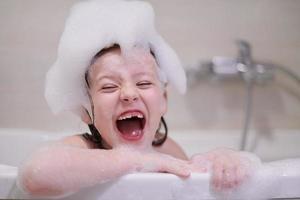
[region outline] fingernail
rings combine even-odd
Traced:
[[[191,172],[189,169],[184,169],[183,172],[184,176],[190,176]]]

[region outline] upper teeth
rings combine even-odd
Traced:
[[[118,120],[120,120],[129,119],[133,117],[137,117],[142,119],[143,117],[143,115],[141,114],[136,114],[128,113],[130,114],[126,114],[124,115],[119,117]]]

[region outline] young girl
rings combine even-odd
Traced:
[[[167,137],[167,128],[163,117],[167,110],[167,83],[171,83],[181,91],[185,90],[185,77],[176,55],[157,33],[154,28],[152,7],[143,2],[111,0],[107,1],[94,1],[79,3],[72,11],[61,40],[58,55],[58,59],[47,75],[46,92],[46,97],[51,108],[56,112],[66,110],[70,110],[79,115],[91,130],[91,134],[81,134],[68,137],[42,148],[35,152],[22,167],[19,174],[18,184],[23,190],[31,195],[39,197],[60,197],[77,191],[83,188],[108,181],[128,173],[139,172],[167,172],[186,178],[193,172],[206,172],[210,169],[212,173],[212,184],[215,189],[226,189],[236,187],[249,175],[250,167],[257,162],[242,153],[226,149],[219,149],[203,154],[199,154],[189,159],[182,150],[171,138]],[[160,131],[163,125],[164,133]]]

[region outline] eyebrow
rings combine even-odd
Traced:
[[[133,76],[138,76],[145,75],[149,75],[153,76],[155,74],[151,72],[150,73],[142,72],[136,72],[138,73],[134,73]]]
[[[115,79],[115,76],[111,75],[99,75],[98,78],[97,76],[95,81],[98,82],[102,80],[103,79]]]
[[[102,80],[105,79],[111,79],[115,80],[116,79],[120,79],[119,77],[112,75],[107,74],[101,75],[100,73],[100,75],[96,77],[95,82],[98,83]],[[143,76],[147,75],[145,76],[155,77],[155,73],[151,71],[146,72],[144,71],[140,72],[133,73],[133,75],[131,75],[135,77],[138,76]]]
[[[111,79],[113,79],[117,76],[111,75],[98,75],[100,76],[96,77],[96,81],[106,78]],[[147,75],[151,75],[151,76],[155,75],[155,73],[148,71],[150,72],[139,72],[133,73],[133,76]]]

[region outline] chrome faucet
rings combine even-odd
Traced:
[[[239,52],[238,56],[238,60],[240,63],[244,63],[246,65],[252,65],[252,58],[251,51],[251,47],[249,43],[243,40],[237,40],[236,42],[238,46]]]
[[[199,63],[187,69],[186,74],[187,72],[188,83],[191,87],[197,83],[201,79],[207,79],[212,78],[221,80],[226,79],[241,79],[245,84],[247,93],[245,100],[245,115],[243,128],[242,135],[240,143],[240,150],[244,150],[247,142],[248,132],[250,123],[252,107],[253,89],[254,84],[262,84],[274,79],[275,70],[283,72],[290,76],[300,84],[300,77],[296,74],[287,68],[281,66],[268,63],[259,63],[254,61],[252,57],[252,53],[251,46],[247,41],[243,40],[237,40],[236,43],[238,47],[238,53],[237,58],[223,57],[219,56],[213,57],[211,61],[207,61]]]

